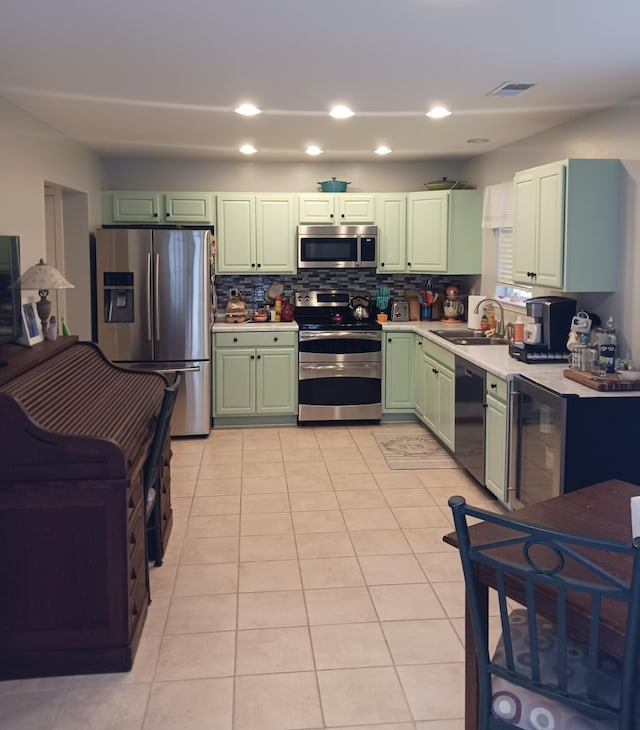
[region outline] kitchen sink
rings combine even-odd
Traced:
[[[477,331],[468,329],[464,330],[433,330],[435,334],[457,345],[506,345],[510,343],[507,339],[497,336],[486,337]]]

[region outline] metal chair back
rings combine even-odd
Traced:
[[[449,498],[458,540],[477,653],[479,681],[479,730],[514,727],[493,716],[491,707],[493,678],[501,678],[512,684],[604,721],[621,730],[634,729],[636,680],[640,615],[640,538],[628,544],[613,540],[598,539],[539,527],[518,521],[517,516],[506,516],[468,506],[463,496]],[[618,681],[614,684],[612,701],[608,687],[606,699],[599,667],[604,657],[601,648],[603,629],[601,619],[613,601],[626,605],[624,650]],[[502,635],[499,663],[490,654],[487,609],[487,585],[494,587],[497,594]],[[482,520],[504,529],[504,536],[484,543],[469,540],[468,518]],[[579,687],[572,674],[569,655],[576,640],[585,646],[585,667]],[[552,662],[552,678],[542,667],[542,655],[550,650],[541,633],[541,615],[554,634]],[[515,660],[512,636],[524,630],[528,635],[527,667]],[[508,604],[516,595],[526,610],[526,619],[514,628]],[[628,560],[630,580],[623,580],[615,569]],[[577,605],[581,610],[574,614],[570,608]]]

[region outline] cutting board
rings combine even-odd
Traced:
[[[572,369],[565,369],[563,372],[564,376],[583,385],[599,391],[631,391],[640,390],[640,381],[632,382],[620,380],[616,374],[604,375],[597,375],[590,373]]]

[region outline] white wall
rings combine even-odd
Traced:
[[[85,197],[84,204],[72,206],[69,214],[75,218],[68,224],[73,230],[78,231],[77,216],[84,216],[81,226],[85,237],[74,235],[74,242],[65,242],[67,275],[76,288],[67,293],[67,309],[70,329],[84,339],[90,339],[89,231],[101,223],[100,190],[102,186],[102,166],[99,157],[80,145],[70,141],[54,130],[0,97],[0,228],[0,233],[20,236],[22,272],[46,255],[44,188],[46,182],[59,185]],[[37,298],[37,292],[25,292],[24,301]]]
[[[390,192],[423,190],[424,183],[446,177],[455,181],[461,175],[463,162],[448,160],[421,162],[393,162],[389,160],[367,163],[266,163],[244,160],[238,162],[184,161],[125,158],[110,158],[105,160],[106,189],[244,192],[315,192],[318,188],[317,183],[334,177],[352,183],[348,187],[349,192]]]
[[[620,347],[624,355],[633,357],[640,365],[640,253],[638,249],[640,236],[640,97],[616,107],[590,115],[574,122],[568,123],[474,159],[464,166],[464,177],[480,187],[512,179],[517,170],[568,158],[615,158],[621,160],[626,174],[625,231],[620,264],[620,283],[616,292],[577,295],[579,305],[598,314],[604,319],[613,314],[618,323]],[[483,255],[483,291],[491,291],[493,283],[492,270],[495,266],[495,252],[485,237],[485,248]],[[534,290],[535,294],[555,293],[550,290]],[[603,241],[604,247],[612,242]]]

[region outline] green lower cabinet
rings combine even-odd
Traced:
[[[453,354],[427,340],[418,338],[420,342],[417,349],[423,351],[418,353],[419,358],[416,362],[416,414],[428,427],[449,449],[454,450],[455,442],[455,368]]]
[[[423,353],[424,342],[423,338],[419,336],[415,336],[414,343],[414,410],[419,419],[423,420],[425,383],[423,374],[425,366],[424,362]]]
[[[297,414],[297,356],[295,332],[276,335],[268,333],[254,334],[247,332],[236,334],[224,333],[215,336],[215,372],[214,415],[220,417],[290,415]]]
[[[507,402],[507,382],[487,373],[485,437],[485,485],[503,504],[508,505],[507,483],[508,465],[508,440],[509,430]]]
[[[388,413],[411,413],[414,409],[414,399],[415,337],[413,333],[388,331],[384,333],[384,393],[383,412]]]

